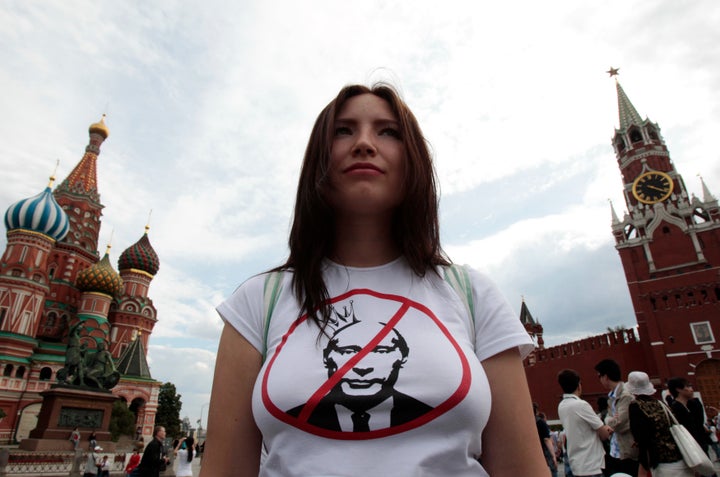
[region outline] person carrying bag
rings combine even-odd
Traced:
[[[709,458],[692,435],[683,425],[679,423],[674,415],[668,408],[666,404],[662,403],[664,411],[669,423],[670,428],[670,432],[681,454],[686,465],[694,471],[702,475],[713,475],[715,472],[714,467]]]

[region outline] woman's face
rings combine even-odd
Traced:
[[[384,99],[369,93],[352,97],[345,102],[337,114],[334,124],[334,133],[329,170],[329,189],[327,195],[337,214],[342,215],[357,216],[385,214],[392,211],[401,203],[403,196],[403,184],[406,156],[398,119]]]

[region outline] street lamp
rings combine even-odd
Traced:
[[[208,402],[201,405],[200,418],[198,421],[200,431],[202,429],[202,425],[203,411],[205,407],[209,405],[209,402]]]

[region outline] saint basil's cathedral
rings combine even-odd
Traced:
[[[6,211],[7,246],[0,261],[0,406],[6,417],[0,420],[0,443],[14,443],[26,438],[35,426],[42,401],[41,393],[57,381],[57,373],[64,365],[69,330],[80,323],[83,330],[82,346],[92,350],[105,343],[121,376],[120,381],[112,390],[136,414],[136,425],[147,439],[152,433],[161,383],[152,379],[146,359],[148,340],[157,319],[157,312],[148,294],[150,284],[159,267],[159,260],[146,233],[119,256],[117,273],[110,262],[109,245],[103,257],[98,256],[98,243],[102,211],[97,183],[97,162],[101,146],[110,133],[103,119],[89,127],[89,143],[82,158],[65,180],[52,190],[54,176],[45,190],[34,196],[12,204]]]

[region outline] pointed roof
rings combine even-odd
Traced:
[[[717,200],[710,191],[703,179],[702,176],[699,176],[701,182],[703,193],[703,201],[706,202],[712,202],[716,200]]]
[[[62,183],[58,186],[58,190],[66,190],[78,193],[89,194],[97,194],[97,155],[88,151],[84,155],[80,161]]]
[[[618,108],[620,125],[619,130],[626,130],[631,124],[640,125],[643,121],[635,108],[632,104],[618,81],[616,79],[616,85],[618,101]]]
[[[131,342],[119,359],[116,365],[117,370],[123,375],[127,376],[144,378],[148,379],[152,379],[147,361],[143,343],[139,336]]]
[[[610,207],[611,211],[612,221],[612,225],[616,225],[616,224],[620,223],[620,221],[618,217],[614,208],[614,206],[611,200],[609,200]]]
[[[538,324],[533,318],[524,300],[522,302],[520,314],[520,320],[523,325],[533,325]]]

